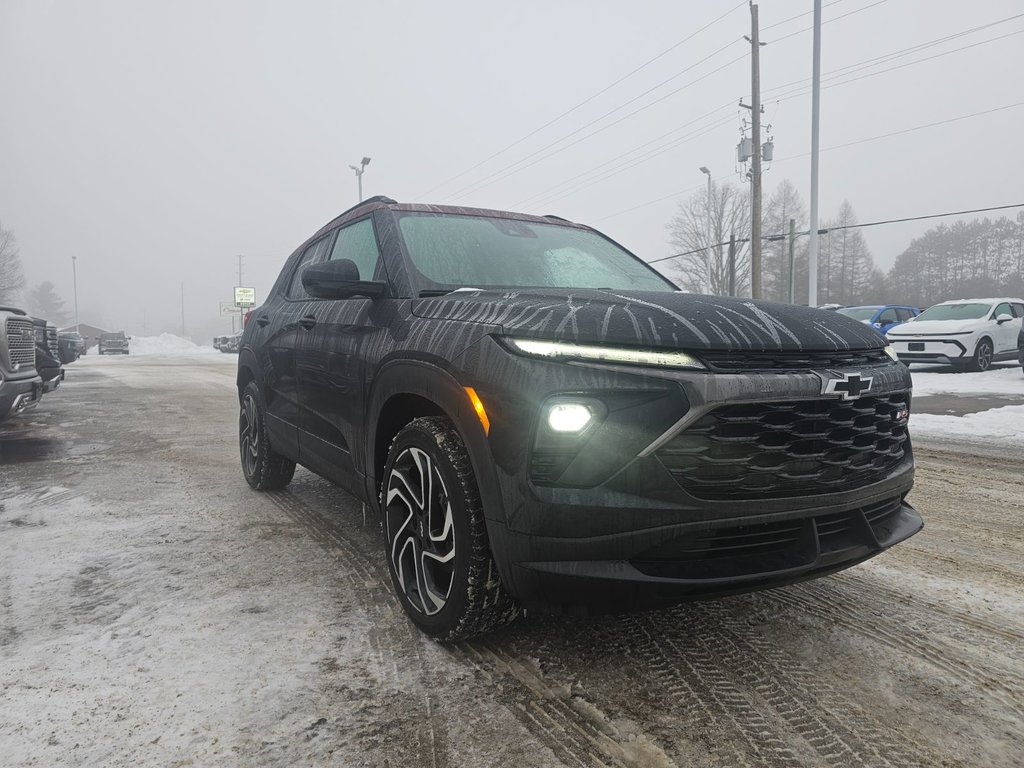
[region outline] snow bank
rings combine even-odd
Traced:
[[[1024,405],[1012,405],[959,416],[923,414],[912,414],[910,422],[910,431],[912,436],[936,440],[951,440],[971,444],[996,444],[1024,448]]]
[[[1009,367],[992,369],[988,371],[976,373],[947,371],[919,371],[911,369],[915,397],[939,394],[1004,395],[1024,396],[1024,375],[1019,365]]]
[[[221,354],[211,346],[200,346],[187,339],[168,333],[164,333],[157,336],[132,336],[130,343],[130,354],[135,355],[164,355]]]

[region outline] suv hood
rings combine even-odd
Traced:
[[[825,351],[879,349],[886,343],[874,328],[833,312],[787,304],[684,293],[580,290],[569,293],[545,289],[461,290],[441,297],[412,300],[412,313],[419,317],[499,326],[502,333],[520,337],[585,343],[695,350]]]

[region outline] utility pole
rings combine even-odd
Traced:
[[[789,244],[788,253],[789,275],[788,300],[790,304],[795,303],[795,276],[794,272],[795,262],[794,256],[795,250],[795,219],[790,218],[789,223]]]
[[[705,232],[706,236],[705,269],[701,287],[703,292],[708,294],[712,293],[711,282],[712,234],[712,177],[708,168],[703,166],[698,169],[707,176],[708,186],[707,193],[706,216],[706,223]]]
[[[808,306],[817,307],[818,237],[818,192],[819,146],[820,80],[821,20],[821,0],[814,0],[813,18],[812,111],[811,142],[810,217],[809,227],[810,233],[808,252]]]
[[[182,338],[185,338],[185,319],[184,296],[184,284],[183,282],[180,283],[181,297],[181,318]]]
[[[73,272],[74,298],[75,308],[75,327],[76,333],[80,333],[78,302],[77,289],[77,277],[76,256],[72,254]]]
[[[761,157],[761,111],[759,54],[760,43],[759,38],[758,5],[750,3],[751,19],[751,35],[750,39],[752,52],[751,65],[752,87],[751,97],[752,137],[753,149],[751,171],[752,198],[751,203],[751,284],[752,298],[761,299],[761,178],[762,174]]]
[[[736,296],[735,281],[736,273],[735,266],[736,242],[735,233],[731,233],[728,254],[728,296]]]

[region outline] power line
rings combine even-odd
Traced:
[[[847,147],[904,134],[951,123],[971,118],[994,113],[1017,107],[1024,106],[1024,101],[1015,103],[934,122],[853,141],[825,148],[820,151],[828,151]],[[780,162],[806,156],[811,153],[802,153],[781,158],[774,162]]]
[[[955,216],[997,211],[1019,208],[1024,208],[1024,203],[962,210],[958,211],[899,218],[823,228],[818,229],[818,235],[850,229],[864,228],[898,223],[902,223]],[[730,241],[725,241],[711,245],[644,262],[652,264],[701,252],[712,248],[729,245]],[[775,234],[761,237],[762,241],[775,241],[785,239],[788,234]],[[735,243],[745,243],[750,242],[750,238],[736,238]],[[797,235],[807,235],[810,231],[800,231]]]
[[[584,106],[647,67],[725,18],[740,8],[747,4],[747,0],[743,1],[699,29],[682,39],[595,93],[524,136],[484,159],[468,169],[435,186],[426,192],[424,196],[449,183],[464,176],[511,149]]]
[[[469,185],[457,190],[451,197],[458,200],[496,181],[518,173],[566,150],[646,110],[720,71],[746,58],[746,53],[707,73],[701,77],[661,96],[651,102],[592,132],[529,163],[523,163],[610,116],[696,67],[730,47],[737,41],[733,41],[710,54],[701,60],[611,110],[559,139]],[[870,4],[825,21],[825,24],[840,20],[882,4],[888,0],[879,0]],[[811,26],[780,38],[776,42],[812,30]]]
[[[636,115],[746,58],[746,53],[697,78],[641,107],[530,163],[522,164],[612,115],[710,59],[739,42],[734,40],[658,84],[556,140],[487,176],[456,191],[452,196],[455,200],[465,196],[493,182],[519,172],[553,156]]]

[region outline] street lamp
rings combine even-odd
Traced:
[[[76,256],[72,254],[73,270],[74,300],[75,306],[75,332],[80,334],[78,306],[77,287],[77,279]]]
[[[362,176],[365,171],[365,167],[370,163],[371,158],[364,156],[361,161],[360,166],[350,165],[349,167],[354,171],[358,181],[358,188],[359,202],[361,202],[363,198],[362,187]]]
[[[712,187],[712,175],[707,167],[702,166],[698,169],[707,176],[708,186],[706,212],[706,241],[707,245],[705,265],[705,274],[702,280],[702,290],[711,294],[710,279],[711,247],[711,233]]]

